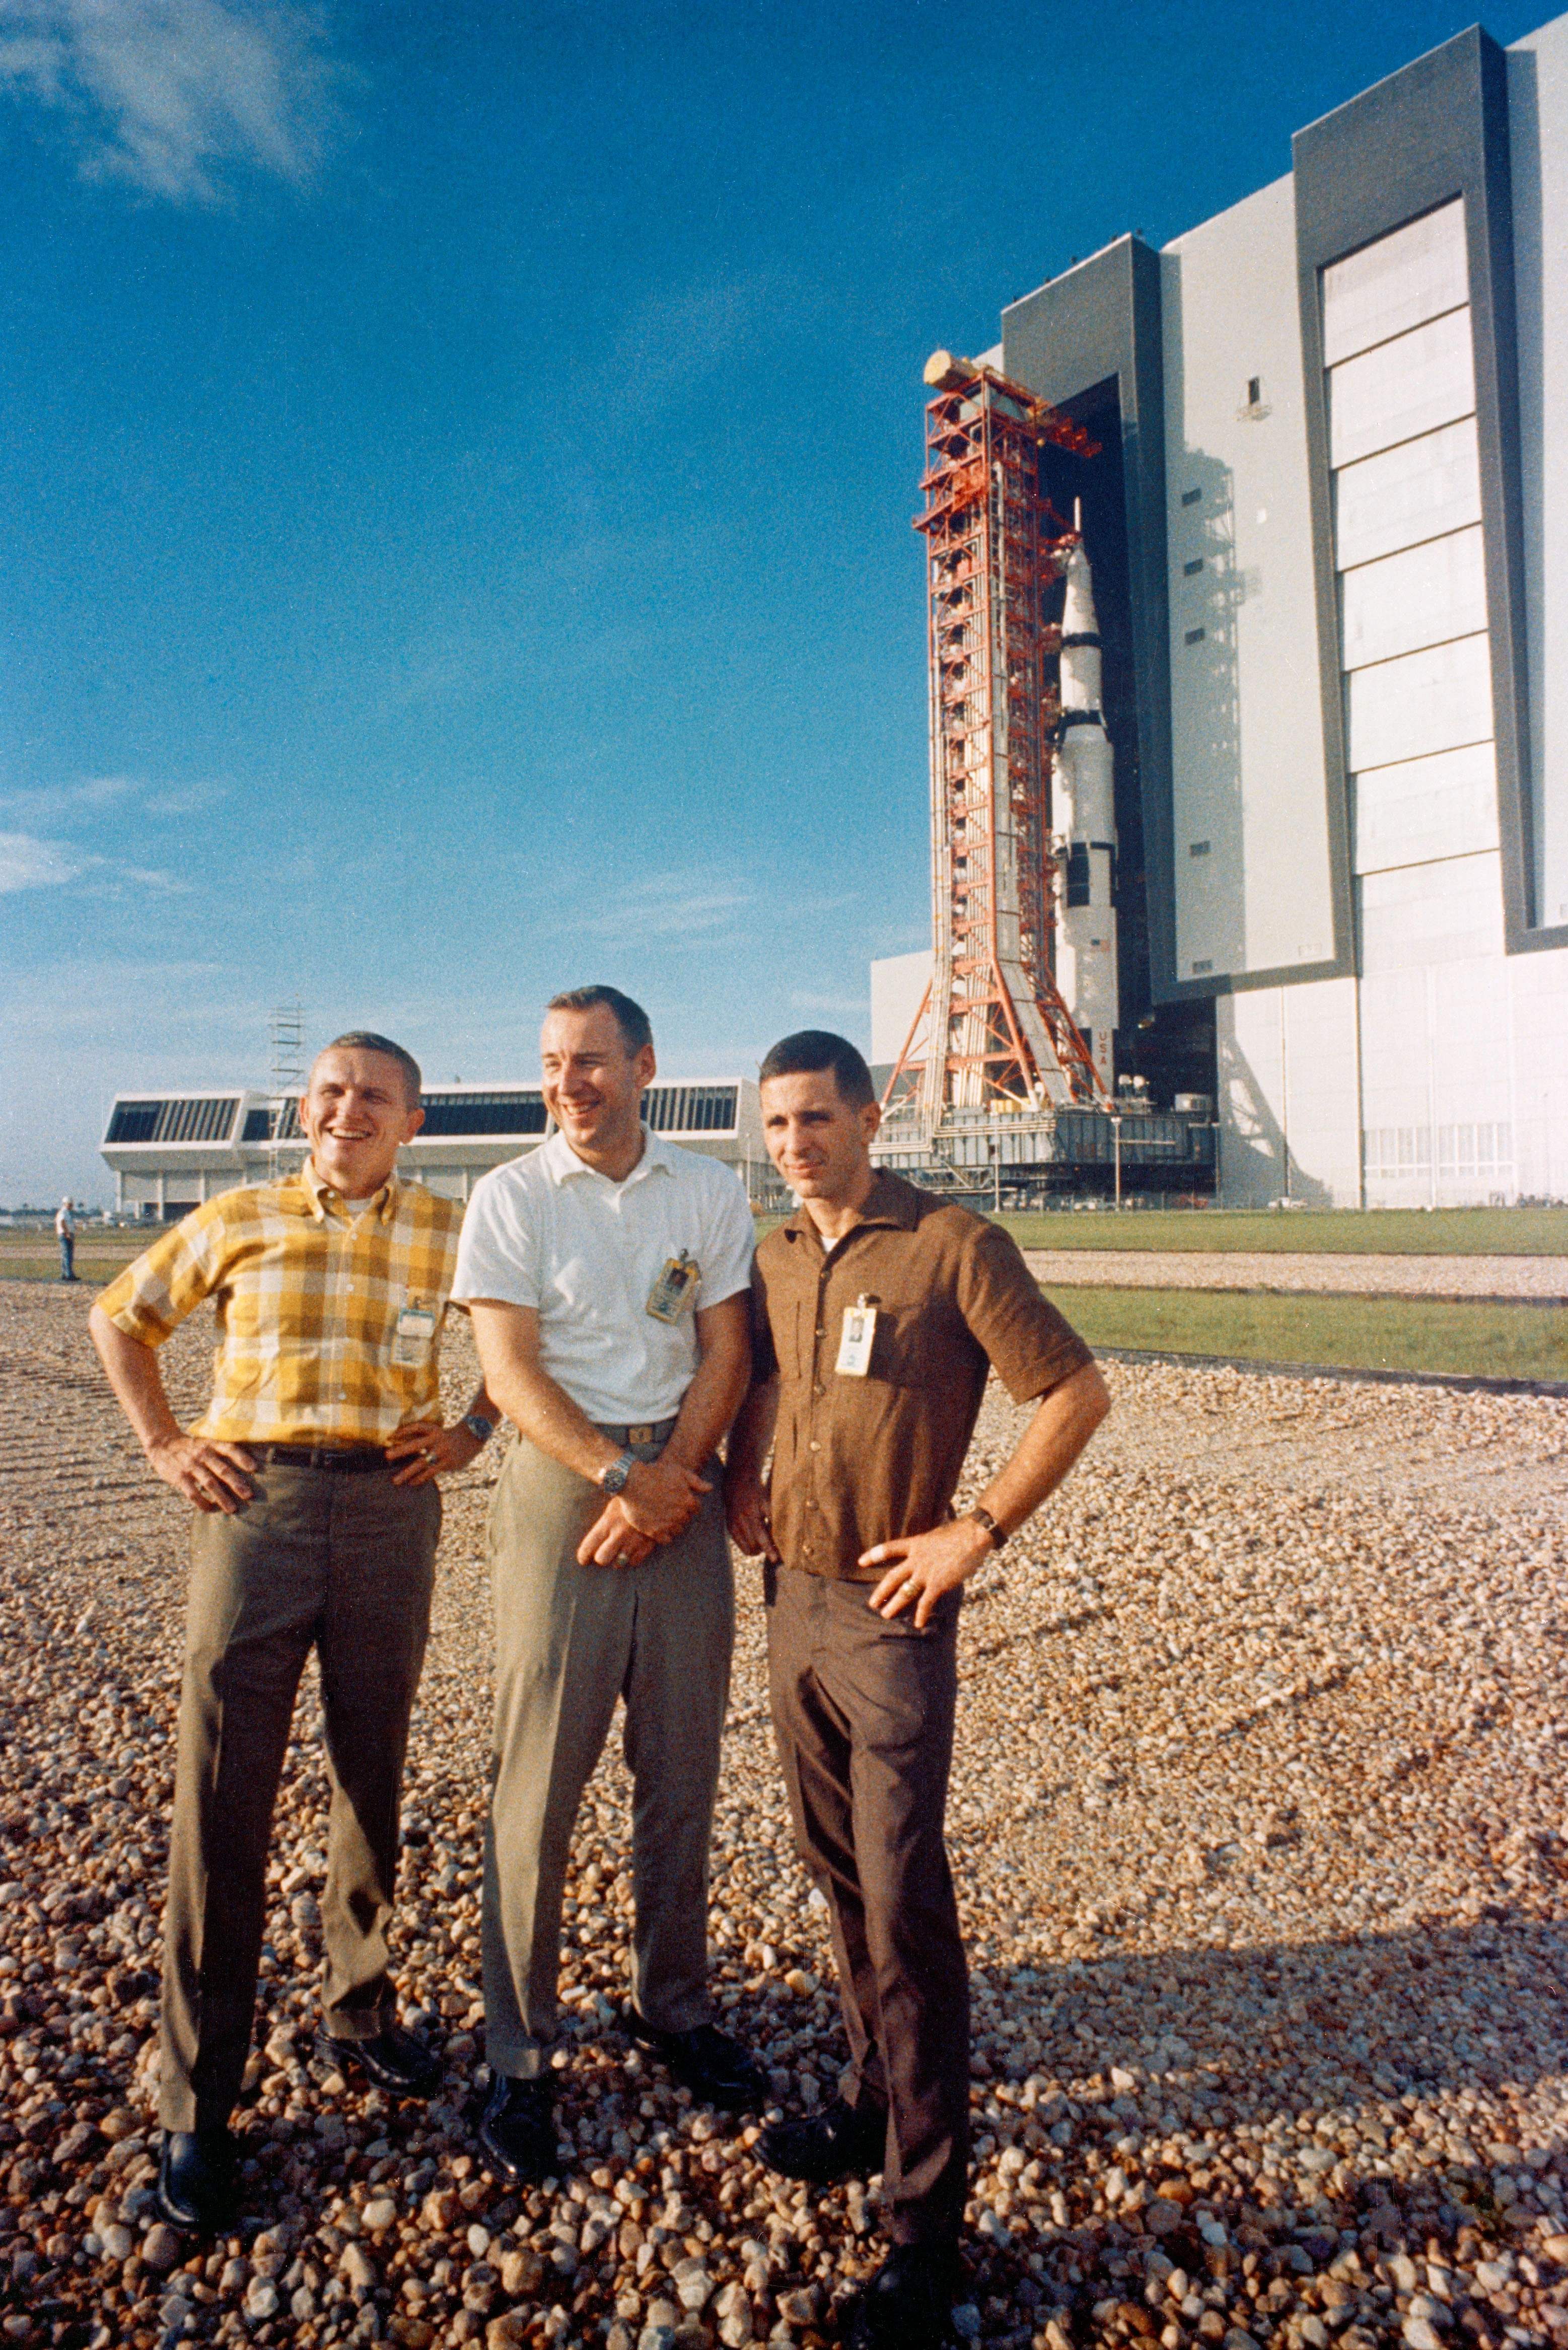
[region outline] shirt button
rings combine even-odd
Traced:
[[[815,1331],[815,1336],[819,1338],[823,1337],[826,1334],[825,1328],[819,1326]]]
[[[819,1397],[825,1393],[825,1388],[822,1383],[818,1383],[814,1386],[813,1392]]]
[[[809,1449],[815,1452],[821,1449],[819,1441],[813,1440],[810,1443]]]

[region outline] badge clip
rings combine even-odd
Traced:
[[[863,1293],[855,1305],[845,1309],[840,1345],[835,1368],[839,1375],[864,1378],[869,1374],[877,1322],[877,1308]]]
[[[692,1300],[700,1277],[700,1266],[683,1248],[679,1257],[668,1259],[649,1292],[645,1309],[649,1315],[670,1326],[678,1322]]]

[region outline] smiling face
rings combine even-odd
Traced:
[[[857,1108],[844,1101],[832,1069],[782,1076],[765,1080],[759,1090],[765,1146],[777,1170],[814,1213],[819,1208],[830,1213],[857,1208],[868,1191],[875,1177],[868,1149],[880,1123],[880,1111],[875,1101]]]
[[[358,1047],[332,1046],[315,1062],[300,1108],[300,1122],[310,1140],[312,1160],[320,1178],[348,1201],[372,1197],[391,1175],[400,1146],[412,1138],[423,1122],[423,1109],[410,1104],[402,1066],[387,1055]]]
[[[617,1178],[630,1171],[641,1150],[640,1094],[656,1071],[652,1045],[629,1053],[614,1011],[600,1003],[587,1011],[554,1010],[547,1014],[541,1034],[543,1090],[546,1106],[574,1152],[587,1164]]]

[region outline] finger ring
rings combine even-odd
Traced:
[[[432,1461],[434,1457],[433,1451],[430,1450],[422,1450],[420,1457],[427,1462]]]
[[[618,1566],[623,1568],[628,1566],[631,1563],[628,1555],[623,1552],[618,1555],[615,1562]]]

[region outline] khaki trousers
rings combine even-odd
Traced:
[[[486,1836],[483,1928],[487,2061],[495,2073],[527,2079],[542,2073],[555,2025],[562,1902],[572,1834],[583,1790],[607,1739],[617,1698],[625,1698],[624,1754],[633,1780],[634,1928],[631,1991],[638,2012],[658,2028],[684,2032],[708,2020],[706,1928],[709,1850],[733,1636],[733,1587],[715,1462],[704,1471],[715,1487],[685,1533],[635,1569],[577,1565],[576,1547],[604,1505],[598,1490],[520,1438],[508,1453],[493,1501],[488,1536],[495,1602],[496,1690],[492,1802]],[[658,1447],[632,1446],[641,1459],[656,1458]]]
[[[400,1785],[410,1717],[427,1638],[441,1505],[435,1486],[395,1487],[389,1473],[357,1474],[271,1462],[252,1472],[253,1499],[234,1515],[195,1515],[165,1929],[160,2109],[162,2126],[179,2131],[223,2125],[237,2098],[250,2043],[265,1908],[265,1870],[271,1820],[301,1672],[312,1646],[318,1654],[330,1799],[323,1917],[326,2028],[342,2039],[371,2038],[396,2017],[386,1938],[398,1854]]]
[[[958,1595],[941,1601],[924,1631],[915,1629],[911,1611],[886,1621],[868,1607],[872,1586],[770,1565],[764,1578],[772,1712],[799,1847],[807,1868],[828,1900],[851,2066],[844,2095],[853,2108],[886,2108],[888,2121],[883,2189],[895,2242],[950,2241],[959,2232],[966,2194],[969,2133],[969,2002],[967,1971],[943,1831],[955,1711]]]

